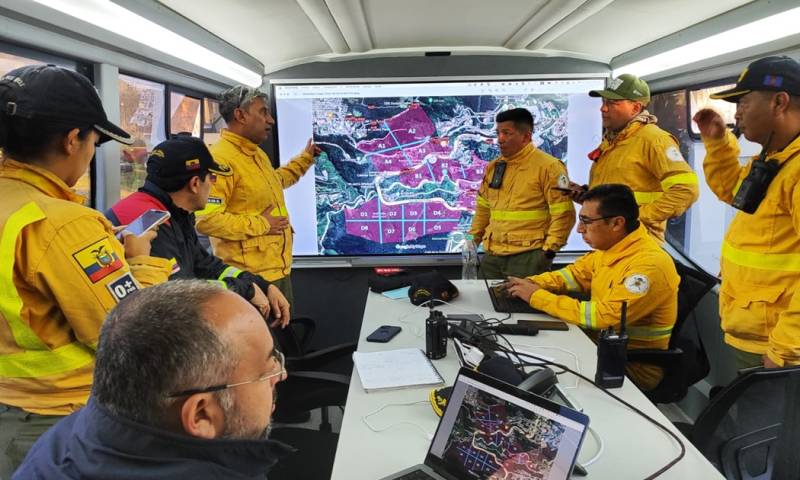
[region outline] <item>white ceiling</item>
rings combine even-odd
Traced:
[[[163,4],[262,62],[267,73],[308,61],[354,57],[362,55],[400,55],[431,50],[450,50],[456,53],[504,53],[540,55],[559,55],[608,62],[618,55],[750,2],[742,0],[420,0],[225,0],[221,3],[193,0],[158,0]]]

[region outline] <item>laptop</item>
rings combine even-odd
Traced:
[[[507,313],[543,313],[543,312],[530,306],[530,304],[516,297],[510,296],[501,288],[501,284],[490,285],[483,271],[479,257],[480,256],[476,256],[478,267],[480,271],[487,288],[493,307],[496,312]]]
[[[386,480],[456,480],[466,478],[484,479],[495,478],[533,478],[545,480],[566,480],[570,475],[588,428],[589,419],[586,415],[467,368],[461,368],[454,384],[450,399],[429,447],[424,463],[383,478]]]

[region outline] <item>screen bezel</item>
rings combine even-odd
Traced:
[[[588,430],[589,422],[589,417],[583,413],[559,404],[529,392],[521,390],[512,385],[468,368],[461,367],[455,380],[453,386],[457,384],[461,375],[501,391],[509,395],[530,403],[581,424],[584,426],[569,471],[573,468]],[[444,420],[453,403],[448,401],[446,408],[441,416],[424,461],[425,465],[436,469],[436,473],[452,480],[459,480],[447,471],[447,464],[438,457],[432,454],[431,450],[442,426]]]
[[[272,114],[277,116],[276,86],[310,86],[324,84],[368,84],[443,83],[521,81],[537,81],[550,80],[559,81],[582,80],[608,80],[611,72],[588,72],[584,73],[514,75],[419,77],[375,77],[355,78],[351,77],[333,78],[307,78],[269,79],[269,101]],[[328,256],[317,254],[293,254],[294,268],[342,267],[359,266],[368,267],[397,264],[426,266],[435,265],[458,265],[462,260],[459,252],[451,253],[386,253],[362,255],[363,256],[345,255]],[[272,164],[277,169],[281,164],[279,137],[280,133],[279,120],[276,116],[269,142],[272,148]],[[561,250],[558,255],[566,254],[569,258],[575,258],[591,250]]]

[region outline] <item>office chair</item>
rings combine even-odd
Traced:
[[[289,374],[287,380],[278,384],[278,394],[282,401],[278,402],[274,417],[279,422],[292,423],[305,422],[309,417],[309,408],[307,408],[307,397],[316,395],[315,389],[319,388],[321,398],[325,398],[325,391],[334,388],[328,382],[338,382],[343,381],[349,384],[349,378],[352,372],[352,354],[357,348],[357,342],[343,343],[317,350],[311,349],[311,341],[316,328],[314,320],[304,317],[294,318],[286,328],[270,328],[277,344],[286,357],[286,369]],[[329,424],[329,411],[323,407],[322,414],[323,424]],[[295,388],[295,383],[301,386]]]
[[[295,447],[297,451],[280,460],[267,476],[271,480],[330,480],[338,442],[339,434],[333,432],[329,419],[325,415],[327,408],[332,406],[345,407],[349,385],[349,376],[324,372],[294,372],[283,382],[278,383],[278,406],[283,402],[292,402],[292,408],[301,411],[309,411],[322,408],[323,418],[318,430],[291,426],[275,425],[269,438],[283,442]]]
[[[711,399],[710,403],[701,413],[693,425],[675,424],[719,471],[729,480],[779,480],[800,478],[800,462],[796,454],[798,432],[800,428],[800,414],[797,410],[796,402],[800,381],[800,367],[765,369],[761,367],[747,371]]]
[[[678,290],[678,312],[667,350],[649,349],[638,349],[628,350],[628,361],[652,364],[662,368],[664,375],[658,386],[654,389],[643,393],[654,403],[669,403],[678,401],[686,396],[689,386],[706,377],[710,370],[710,364],[696,323],[698,320],[693,311],[702,298],[718,283],[718,279],[698,269],[684,265],[676,260],[675,265],[681,280]],[[684,328],[693,323],[693,328]]]

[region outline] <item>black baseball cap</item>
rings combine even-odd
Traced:
[[[209,173],[222,176],[229,176],[233,173],[228,166],[220,165],[215,162],[207,147],[201,139],[188,136],[179,136],[161,143],[151,152],[146,164],[147,176],[146,180],[151,182],[168,191],[174,191],[183,187],[192,177],[197,176],[203,177]]]
[[[739,101],[740,97],[752,91],[782,91],[794,96],[800,96],[800,63],[787,56],[770,56],[755,61],[748,65],[740,75],[734,87],[711,95],[711,99],[721,99],[735,103]]]
[[[4,90],[0,107],[8,117],[18,117],[28,119],[38,119],[76,127],[90,126],[100,134],[99,144],[113,139],[127,145],[133,144],[133,137],[122,129],[108,120],[97,91],[89,79],[81,74],[68,69],[51,65],[33,65],[12,70],[0,79],[0,93]]]

